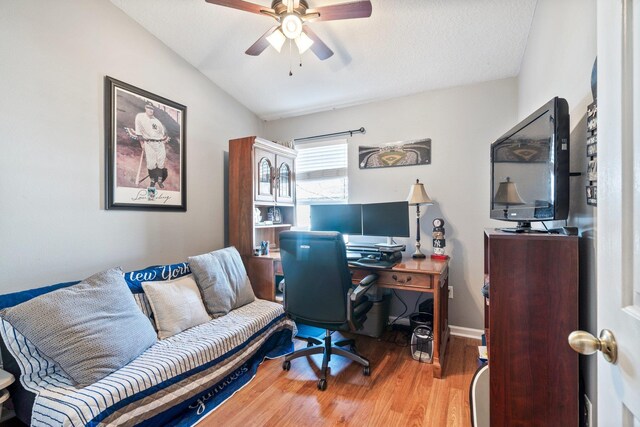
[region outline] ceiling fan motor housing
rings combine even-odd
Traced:
[[[274,0],[271,5],[271,9],[274,10],[276,15],[287,14],[287,7],[286,3],[282,0]],[[308,8],[308,4],[306,0],[299,0],[299,6],[296,8],[294,8],[294,12],[300,15],[304,15]]]

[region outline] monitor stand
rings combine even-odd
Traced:
[[[517,226],[514,228],[501,228],[500,231],[514,233],[549,233],[545,230],[540,230],[531,228],[531,221],[522,221],[517,223]]]

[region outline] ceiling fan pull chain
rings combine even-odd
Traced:
[[[292,41],[293,40],[289,39],[289,63],[290,67],[289,76],[291,76],[293,75],[292,70]]]

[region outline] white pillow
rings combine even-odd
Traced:
[[[142,282],[142,286],[152,308],[158,330],[158,338],[164,339],[190,328],[211,320],[202,301],[199,289],[191,274],[174,280],[168,281]]]

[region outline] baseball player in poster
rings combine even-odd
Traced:
[[[156,182],[160,188],[164,188],[163,182],[166,180],[168,173],[165,167],[166,153],[165,145],[170,139],[163,124],[154,116],[154,106],[148,101],[145,106],[145,111],[137,114],[135,118],[135,133],[139,136],[141,146],[145,153],[146,162],[150,180],[150,187],[155,187]]]

